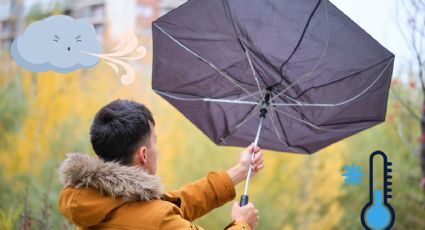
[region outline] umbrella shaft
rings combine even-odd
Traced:
[[[260,121],[259,125],[255,139],[254,144],[254,150],[258,145],[258,143],[261,130],[262,126],[263,120],[265,116],[260,116]],[[247,177],[245,182],[245,186],[244,195],[247,195],[249,185],[249,181],[251,176],[252,170],[252,164],[251,162],[248,172]],[[252,162],[255,156],[255,154],[256,153],[252,152],[251,161]]]

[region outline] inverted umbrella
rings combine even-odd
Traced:
[[[384,121],[393,66],[394,55],[382,46],[332,4],[326,0],[194,0],[184,4],[153,22],[153,67],[152,86],[155,91],[181,112],[217,145],[245,146],[253,141],[257,147],[261,134],[261,148],[280,151],[311,154],[333,143]],[[247,204],[247,193],[251,171],[250,167],[244,193],[241,199],[241,205]]]

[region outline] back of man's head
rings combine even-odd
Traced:
[[[151,133],[151,124],[154,125],[154,120],[150,111],[142,104],[132,101],[118,99],[105,106],[99,111],[97,113],[93,121],[90,131],[91,143],[96,154],[102,159],[106,161],[115,161],[125,165],[131,165],[132,163],[133,156],[137,148],[143,145],[149,146],[149,137]]]

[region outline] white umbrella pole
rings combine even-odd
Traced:
[[[249,183],[252,171],[252,164],[250,164],[250,165],[245,183],[245,188],[244,193],[241,197],[240,201],[240,205],[241,207],[246,205],[248,202],[249,198],[247,194],[249,185]],[[261,130],[262,126],[263,120],[265,117],[266,110],[262,110],[261,112],[260,119],[259,127],[258,128],[254,143],[254,150],[258,145],[258,143]],[[253,153],[252,151],[251,161],[251,163],[255,156],[255,155],[254,151]]]

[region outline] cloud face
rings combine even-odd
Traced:
[[[29,25],[23,34],[15,39],[11,46],[11,52],[12,56],[18,65],[34,72],[41,72],[51,70],[62,73],[70,72],[80,68],[89,68],[99,63],[99,58],[80,52],[83,51],[93,53],[101,53],[101,47],[100,43],[96,38],[94,26],[86,21],[82,20],[76,20],[71,17],[63,15],[51,16],[43,20],[35,22]]]

